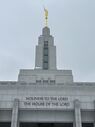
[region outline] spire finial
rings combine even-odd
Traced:
[[[44,9],[45,15],[45,26],[48,26],[48,11],[45,7]]]

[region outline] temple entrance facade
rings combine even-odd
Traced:
[[[9,110],[11,111],[6,110],[4,111],[0,111],[0,127],[15,127],[13,126],[20,127],[73,127],[77,126],[79,127],[80,124],[80,127],[94,127],[95,122],[94,121],[94,111],[80,111],[80,117],[79,114],[75,114],[75,110],[57,110],[59,109],[55,110],[33,110],[25,109],[27,110],[17,109],[12,109],[16,111]],[[16,112],[17,110],[18,112],[18,113]]]

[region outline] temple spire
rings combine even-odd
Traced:
[[[44,9],[45,15],[45,26],[48,26],[48,11],[45,7]]]

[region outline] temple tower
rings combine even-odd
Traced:
[[[56,70],[56,46],[54,46],[54,40],[53,36],[50,35],[50,29],[48,27],[44,27],[42,31],[42,36],[41,34],[38,40],[38,45],[36,47],[36,53],[35,64],[35,68],[39,68],[45,70]]]

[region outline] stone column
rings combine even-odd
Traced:
[[[81,114],[80,105],[80,101],[79,100],[75,100],[74,102],[74,106],[75,110],[74,108],[75,112],[74,110],[75,114],[75,127],[82,127],[81,118]]]
[[[19,127],[18,116],[18,112],[19,104],[19,100],[18,99],[14,99],[14,102],[12,112],[12,116],[11,127]]]

